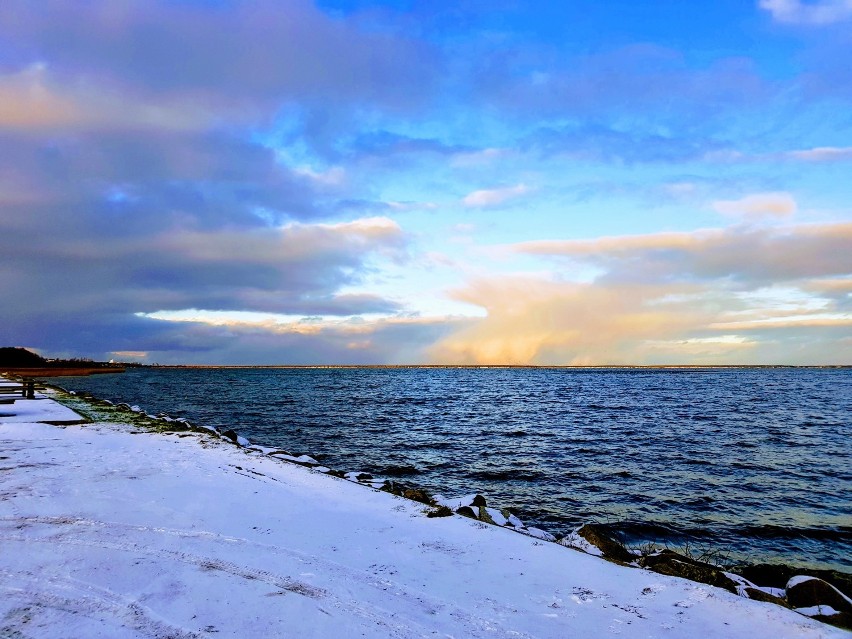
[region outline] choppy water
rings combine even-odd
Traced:
[[[89,391],[98,397],[140,405],[149,413],[163,412],[239,432],[254,442],[313,455],[332,468],[373,472],[445,494],[480,491],[495,505],[512,508],[525,521],[559,534],[589,520],[609,524],[630,543],[658,542],[720,551],[734,560],[769,561],[852,571],[852,369],[364,369],[130,369],[123,375],[56,379],[64,388]]]

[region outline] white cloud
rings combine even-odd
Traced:
[[[759,7],[770,12],[774,20],[784,23],[820,25],[836,23],[852,18],[852,0],[817,0],[810,2],[804,2],[800,0],[759,0]]]
[[[780,218],[792,216],[796,212],[797,206],[795,199],[787,192],[767,192],[748,195],[736,200],[720,200],[712,203],[712,207],[719,213],[726,216],[751,218],[772,217]]]
[[[791,151],[783,155],[788,158],[812,162],[822,162],[852,159],[852,147],[818,147],[810,149]]]
[[[511,200],[526,194],[531,191],[529,187],[522,183],[514,186],[501,188],[480,190],[474,191],[463,198],[464,205],[468,207],[475,208],[497,206]]]

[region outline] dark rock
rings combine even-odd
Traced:
[[[402,497],[422,503],[431,505],[433,501],[430,495],[424,490],[416,488],[411,488],[403,491]]]
[[[223,432],[222,436],[230,440],[235,443],[237,443],[238,435],[234,430],[230,429]]]
[[[593,524],[584,524],[576,533],[601,551],[606,558],[626,563],[634,561],[637,558],[627,550],[624,545],[612,536],[604,529],[600,526]]]
[[[449,507],[445,506],[439,506],[434,509],[427,512],[427,517],[431,518],[453,516],[453,511]]]
[[[191,430],[190,426],[181,422],[174,421],[168,423],[168,430],[174,432],[182,432]]]
[[[474,519],[478,519],[476,513],[471,507],[467,506],[462,506],[455,511],[455,512],[460,515]]]
[[[669,550],[664,550],[657,554],[643,556],[638,561],[639,565],[661,574],[680,577],[694,581],[722,588],[737,594],[737,584],[724,574],[722,570],[714,566],[694,560]]]
[[[290,452],[285,450],[280,449],[267,453],[270,455],[280,455],[293,456]]]
[[[379,490],[390,493],[398,496],[402,496],[407,487],[392,481],[386,481],[384,485]]]
[[[785,599],[765,592],[755,588],[745,587],[743,591],[747,594],[748,598],[758,601],[773,603],[788,608],[790,607]]]
[[[478,516],[479,520],[489,524],[496,525],[496,523],[492,517],[485,506],[478,506]]]
[[[344,471],[336,470],[332,469],[326,474],[330,475],[343,479],[344,479],[346,474]]]
[[[482,495],[478,494],[474,496],[474,497],[471,503],[474,506],[479,507],[483,507],[487,506],[485,498]]]
[[[805,575],[817,577],[831,584],[847,596],[852,598],[852,574],[831,570],[799,569],[784,565],[772,564],[756,564],[752,565],[734,567],[729,571],[741,575],[756,585],[784,589],[791,578],[796,575]]]
[[[852,613],[844,612],[838,612],[837,614],[831,615],[815,615],[810,618],[847,630],[852,630]]]
[[[820,605],[831,606],[835,611],[846,613],[852,613],[852,605],[844,595],[830,584],[818,578],[812,577],[801,581],[793,577],[786,587],[786,599],[793,608],[802,608]]]

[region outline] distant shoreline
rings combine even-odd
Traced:
[[[143,364],[132,367],[163,369],[473,369],[522,369],[609,370],[677,370],[681,369],[700,370],[733,369],[851,369],[852,364],[842,365],[801,365],[767,364],[763,365],[731,364],[707,365],[701,364],[663,365],[535,365],[489,364],[478,365],[468,364],[388,364],[319,364],[243,365],[189,364]]]

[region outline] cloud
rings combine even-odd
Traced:
[[[720,200],[712,203],[713,208],[722,215],[732,217],[741,217],[749,219],[753,219],[765,217],[784,218],[792,216],[797,210],[796,200],[787,192],[768,192],[748,195],[736,200]]]
[[[852,315],[843,300],[852,269],[852,224],[827,224],[768,229],[734,227],[688,233],[663,233],[582,240],[524,242],[510,247],[514,252],[555,257],[561,266],[553,275],[492,276],[476,279],[452,291],[453,299],[483,308],[487,317],[471,321],[436,344],[430,352],[433,361],[454,363],[557,364],[770,363],[849,363],[852,352],[838,346],[837,338],[852,325]],[[599,274],[592,282],[573,282],[566,278],[581,266],[592,266]],[[793,332],[778,340],[779,331]]]
[[[810,149],[790,151],[782,155],[789,158],[809,162],[827,162],[852,160],[852,147],[817,147]]]
[[[519,243],[506,248],[512,251],[553,257],[593,265],[602,272],[601,278],[611,281],[655,281],[688,282],[719,278],[753,288],[772,282],[845,275],[852,272],[852,253],[848,249],[852,240],[852,223],[836,223],[767,228],[743,227],[739,226],[690,232],[673,232],[642,235],[606,237],[589,240],[546,240]]]
[[[145,100],[131,94],[105,90],[89,85],[65,86],[49,72],[45,64],[34,64],[19,72],[0,76],[0,129],[25,130],[54,129],[93,129],[98,130],[122,128],[168,130],[191,130],[205,128],[215,121],[215,115],[203,104],[184,98],[161,98],[157,100]]]
[[[474,191],[465,196],[462,201],[465,206],[471,208],[477,208],[496,207],[529,193],[531,189],[523,183],[514,186],[491,189],[479,190]]]
[[[821,163],[840,162],[852,160],[852,147],[814,147],[809,149],[799,149],[769,153],[747,153],[730,149],[719,149],[705,152],[702,157],[703,160],[711,162],[730,163],[738,162],[789,161]]]
[[[845,21],[852,18],[852,0],[814,0],[806,2],[799,0],[759,0],[759,7],[770,12],[774,20],[782,23],[816,25],[825,25]]]
[[[0,7],[0,28],[7,50],[23,55],[36,52],[65,77],[78,77],[107,86],[130,86],[147,95],[195,95],[214,105],[248,105],[245,99],[332,98],[340,102],[380,103],[399,108],[419,102],[424,96],[437,71],[435,59],[423,44],[387,33],[361,30],[355,21],[332,20],[306,0],[264,0],[248,3],[173,3],[156,1],[115,3],[108,0],[94,0],[83,7],[70,0],[51,0],[36,4],[20,0],[9,0]]]

